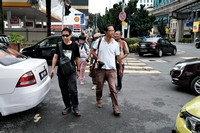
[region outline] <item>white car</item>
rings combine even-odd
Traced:
[[[9,48],[6,46],[2,44],[0,44],[0,112],[2,116],[4,116],[15,113],[27,110],[36,106],[42,101],[48,92],[50,88],[50,78],[48,74],[48,66],[46,62],[47,61],[43,59],[27,58],[23,55],[13,49]]]

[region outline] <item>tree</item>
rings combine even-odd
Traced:
[[[0,0],[0,34],[4,34],[4,16],[3,9],[2,0]]]
[[[142,5],[140,9],[135,8],[137,7],[138,0],[130,0],[127,5],[125,9],[125,10],[127,17],[126,22],[130,21],[130,36],[133,37],[141,36],[145,36],[149,34],[149,32],[153,26],[153,22],[155,21],[155,17],[154,15],[148,16],[148,11],[144,9],[144,5],[143,7]],[[116,31],[117,30],[121,30],[121,22],[119,19],[119,14],[122,10],[122,2],[120,2],[112,6],[114,7],[109,10],[106,9],[106,11],[105,15],[101,16],[98,17],[98,23],[97,21],[98,27],[103,34],[103,27],[107,24],[113,24]]]
[[[158,27],[158,31],[159,31],[161,36],[164,37],[165,37],[166,33],[165,31],[165,27],[163,17],[161,21],[161,22]]]

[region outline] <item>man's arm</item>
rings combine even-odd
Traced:
[[[57,61],[58,57],[57,53],[56,55],[55,53],[52,61],[52,67],[51,71],[50,76],[53,77],[55,72],[54,71]]]
[[[119,64],[120,67],[119,74],[122,78],[123,73],[122,70],[122,64],[120,55],[117,55],[117,60]]]
[[[98,60],[96,61],[101,61],[100,58],[99,59],[96,53],[96,49],[93,48],[92,51],[93,56]]]
[[[79,78],[80,70],[80,57],[76,57],[76,61],[77,69],[77,78]]]

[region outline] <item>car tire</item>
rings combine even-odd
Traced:
[[[200,45],[199,43],[196,43],[195,46],[197,49],[200,48],[199,44]]]
[[[159,49],[158,52],[158,56],[161,57],[162,57],[163,53],[162,49]]]
[[[198,95],[200,95],[200,76],[198,76],[194,78],[191,83],[191,88],[194,93]]]
[[[172,55],[176,55],[177,51],[175,48],[174,48],[172,52]]]
[[[141,52],[137,53],[140,55],[138,56],[143,56],[143,53],[139,53]]]

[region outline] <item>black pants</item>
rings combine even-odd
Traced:
[[[77,84],[76,72],[74,73],[73,74],[69,76],[65,76],[61,74],[58,74],[59,87],[60,87],[63,100],[64,104],[65,104],[66,108],[73,106],[73,108],[77,107],[79,103],[78,101],[78,97]]]
[[[120,67],[118,63],[116,63],[117,73],[117,83],[116,90],[119,90],[119,92],[122,88],[122,78],[119,74]],[[122,73],[124,70],[124,64],[122,64]]]

